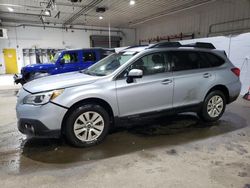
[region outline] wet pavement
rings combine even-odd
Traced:
[[[134,164],[142,165],[140,160],[147,161],[145,167],[148,163],[152,163],[151,168],[145,170],[141,177],[147,174],[161,173],[162,179],[158,181],[164,181],[164,175],[168,175],[168,170],[160,169],[154,173],[154,163],[160,161],[167,166],[171,166],[169,157],[175,157],[172,162],[185,159],[186,163],[194,165],[201,164],[206,164],[210,166],[221,167],[207,176],[215,182],[203,187],[228,187],[228,180],[234,169],[238,169],[236,181],[231,187],[247,186],[250,181],[250,149],[249,145],[250,141],[250,102],[240,99],[235,103],[229,105],[224,115],[218,122],[212,123],[205,123],[199,120],[195,114],[182,114],[177,116],[160,118],[145,122],[141,122],[137,125],[131,128],[121,128],[114,131],[106,138],[104,142],[96,146],[88,148],[75,148],[70,146],[62,139],[27,138],[17,131],[14,110],[16,89],[0,90],[0,103],[1,107],[0,114],[0,179],[2,173],[7,179],[12,177],[33,174],[39,174],[43,172],[53,177],[50,173],[53,171],[56,177],[65,177],[61,173],[64,171],[69,171],[67,176],[71,176],[76,170],[80,166],[82,174],[87,169],[100,164],[100,168],[106,165],[106,171],[113,174],[113,167],[118,165],[134,168]],[[197,154],[197,164],[191,164]],[[179,176],[179,173],[174,176],[171,172],[171,177]],[[8,187],[8,180],[3,184]],[[225,174],[222,178],[218,179],[221,174]],[[61,186],[57,180],[55,185]],[[136,173],[135,169],[130,173]],[[154,183],[152,187],[158,187]],[[221,183],[221,179],[226,181]],[[174,187],[179,187],[177,183]],[[71,171],[68,169],[76,169]]]

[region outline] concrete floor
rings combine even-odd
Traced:
[[[250,103],[241,99],[227,107],[226,111],[221,120],[212,124],[205,124],[199,121],[195,115],[188,114],[154,120],[150,122],[146,122],[139,126],[132,128],[118,130],[114,133],[110,134],[103,143],[95,147],[82,149],[70,147],[61,140],[53,139],[41,139],[27,138],[17,131],[15,113],[16,88],[12,87],[0,87],[0,184],[0,188],[11,187],[100,187],[156,187],[215,188],[233,187],[238,188],[250,188]]]

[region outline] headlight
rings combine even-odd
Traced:
[[[63,90],[63,89],[59,90],[56,90],[42,93],[32,94],[31,94],[27,96],[23,99],[23,103],[25,104],[42,105],[47,103],[51,100],[55,99],[57,97],[62,94]]]

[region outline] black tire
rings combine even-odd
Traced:
[[[99,105],[95,104],[84,104],[86,105],[79,106],[72,110],[66,120],[65,135],[68,142],[72,145],[78,147],[86,147],[95,145],[100,143],[107,135],[109,131],[110,124],[110,120],[109,115],[105,109]],[[83,114],[88,112],[92,113],[92,119],[94,115],[92,112],[96,113],[100,115],[103,121],[102,121],[104,125],[101,133],[98,137],[93,140],[89,141],[84,141],[78,138],[77,136],[81,136],[79,133],[76,137],[76,134],[74,130],[74,125],[79,117],[84,116]],[[89,129],[88,130],[84,130],[82,134],[87,134],[87,138],[90,134],[94,133]],[[84,129],[88,129],[85,127],[87,127],[86,123],[83,123]],[[96,129],[92,127],[93,129],[91,130]]]
[[[201,110],[196,114],[204,121],[208,122],[212,122],[216,121],[221,118],[221,117],[223,114],[225,110],[226,104],[226,99],[224,94],[222,94],[224,93],[218,90],[217,90],[210,92],[206,97],[203,102]],[[218,115],[214,116],[216,117],[212,117],[213,115],[211,116],[208,111],[208,104],[213,97],[216,97],[214,96],[219,96],[222,100],[223,101],[223,105],[221,109],[220,114],[217,110]]]

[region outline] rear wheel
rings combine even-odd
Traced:
[[[89,104],[87,104],[82,106],[78,107],[74,110],[71,113],[67,119],[66,125],[65,132],[66,137],[70,144],[71,144],[78,147],[85,147],[94,145],[100,143],[106,136],[108,132],[110,124],[109,120],[109,116],[108,114],[101,106],[97,105]]]
[[[202,120],[210,122],[217,121],[223,114],[225,110],[226,102],[225,96],[221,91],[217,91],[217,90],[209,93],[206,97],[203,103],[201,111],[198,114],[198,115]]]

